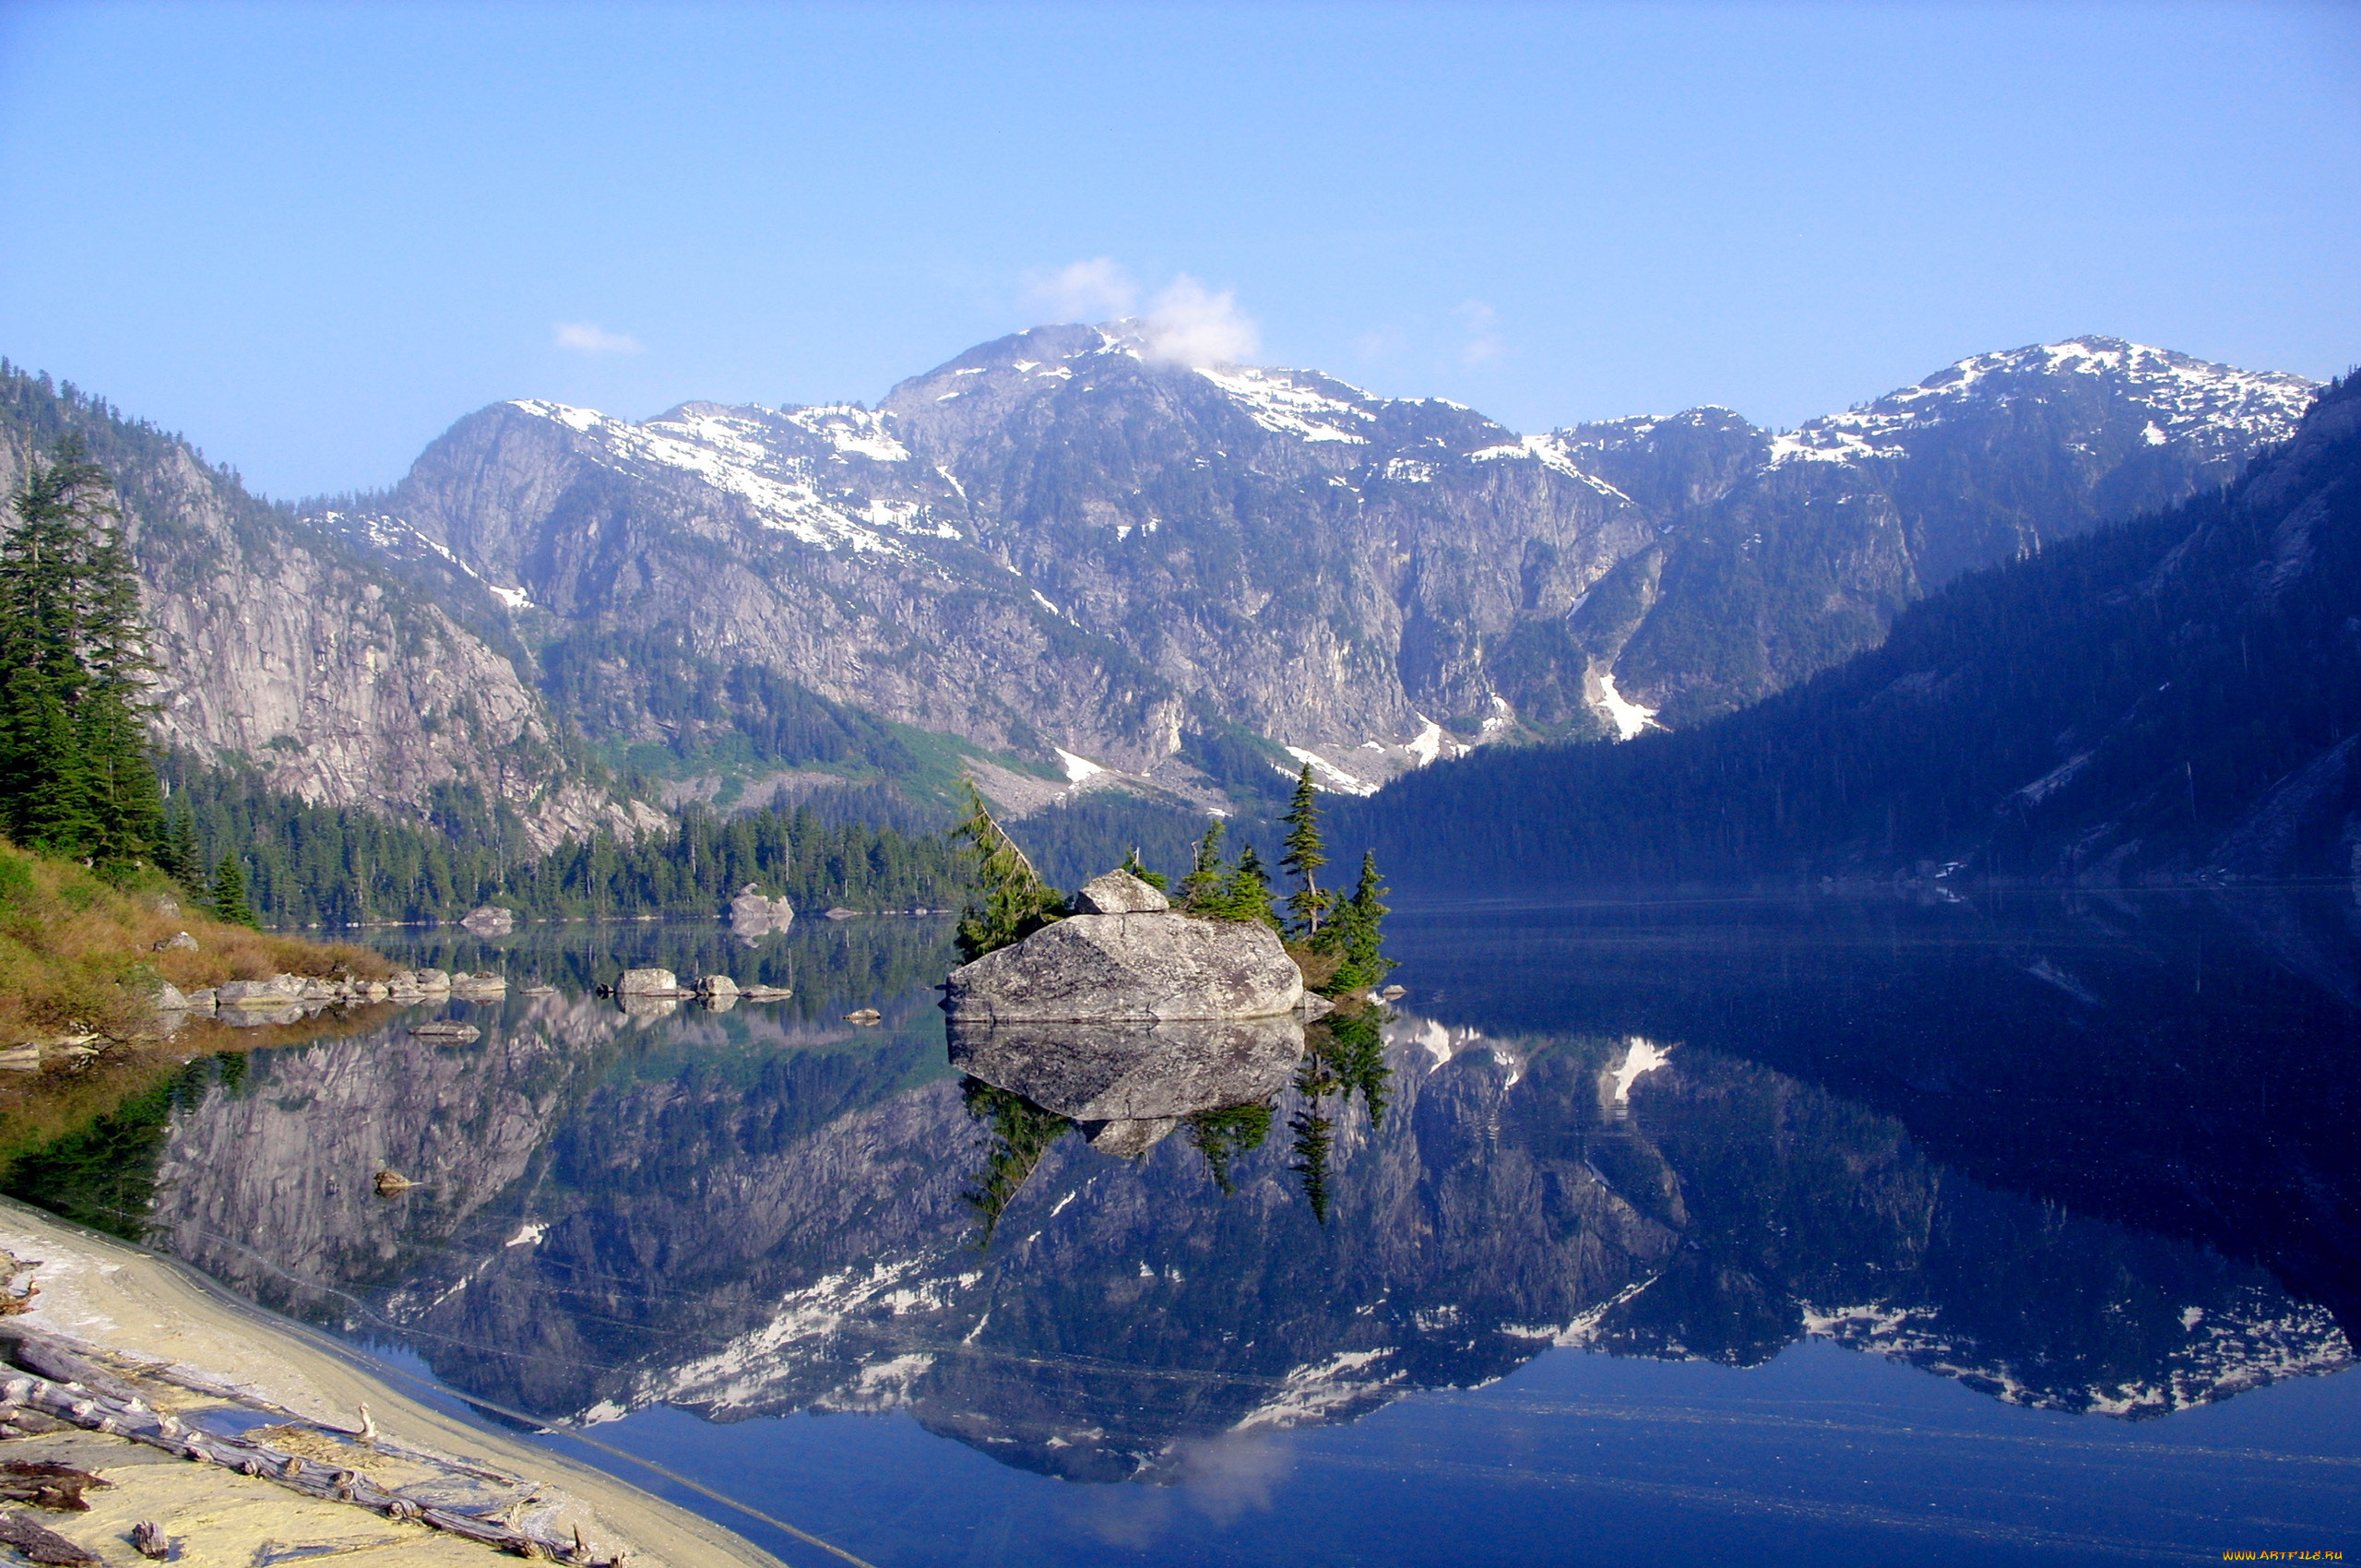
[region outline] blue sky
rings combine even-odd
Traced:
[[[1522,430],[1716,401],[1778,427],[1865,398],[1970,353],[2095,330],[2248,366],[2331,375],[2361,360],[2361,6],[2348,5],[1357,6],[212,6],[0,5],[0,354],[74,381],[189,437],[278,496],[386,484],[455,418],[502,397],[544,396],[643,418],[681,400],[862,401],[984,339],[1121,301],[1165,309],[1261,362],[1317,366],[1385,394],[1451,396]]]

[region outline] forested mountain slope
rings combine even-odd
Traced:
[[[2009,565],[1972,574],[1901,614],[1884,645],[1755,707],[1684,733],[1648,736],[1627,746],[1488,752],[1403,779],[1351,813],[1345,837],[1371,837],[1400,883],[1477,892],[1838,875],[1955,861],[1964,873],[2069,878],[2102,883],[2182,876],[2354,875],[2361,863],[2361,378],[2325,390],[2293,438],[2227,487],[2163,513],[2061,542]]]
[[[599,826],[628,827],[635,820],[568,756],[544,702],[507,656],[462,622],[465,605],[421,591],[345,540],[256,500],[229,470],[208,465],[183,442],[87,396],[0,363],[0,493],[15,494],[30,457],[46,455],[60,436],[76,434],[114,481],[127,524],[159,671],[152,724],[156,740],[201,764],[253,768],[272,787],[327,806],[360,806],[419,819],[457,790],[484,822],[511,821],[521,849],[540,849]]]

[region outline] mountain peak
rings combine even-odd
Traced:
[[[1918,382],[1840,413],[1815,420],[1774,440],[1772,463],[1849,462],[1904,457],[1912,434],[1954,420],[1970,408],[2006,409],[2028,401],[2111,406],[2123,414],[2140,416],[2137,436],[2144,445],[2187,443],[2201,462],[2281,434],[2297,420],[2320,384],[2288,373],[2248,371],[2107,335],[2087,335],[1964,358]]]

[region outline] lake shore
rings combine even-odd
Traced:
[[[221,1436],[223,1455],[267,1450],[274,1461],[251,1476],[232,1463],[188,1463],[154,1441],[35,1418],[26,1424],[57,1429],[5,1441],[6,1457],[71,1464],[112,1484],[90,1492],[87,1514],[32,1510],[28,1516],[105,1562],[137,1563],[129,1538],[137,1522],[153,1519],[174,1544],[176,1562],[240,1564],[326,1548],[404,1565],[492,1562],[502,1553],[455,1532],[298,1490],[271,1476],[281,1457],[300,1455],[449,1518],[526,1531],[587,1561],[697,1568],[778,1568],[777,1560],[731,1533],[598,1470],[433,1410],[344,1358],[326,1336],[235,1300],[178,1264],[0,1198],[0,1244],[38,1289],[25,1312],[4,1320],[89,1360],[98,1376],[79,1379],[96,1393],[136,1396],[134,1410],[167,1416],[169,1431]],[[58,1384],[18,1376],[9,1397],[34,1409]]]

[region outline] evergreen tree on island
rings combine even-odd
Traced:
[[[973,857],[978,893],[959,920],[955,939],[964,962],[1014,944],[1068,913],[1064,897],[1042,879],[1022,849],[997,823],[972,778],[962,778],[969,814],[953,831],[967,840]]]
[[[1301,768],[1289,809],[1282,820],[1288,826],[1281,868],[1296,879],[1297,886],[1286,901],[1299,934],[1308,940],[1317,935],[1334,897],[1317,886],[1316,873],[1328,862],[1319,828],[1315,789],[1311,766],[1307,762]]]

